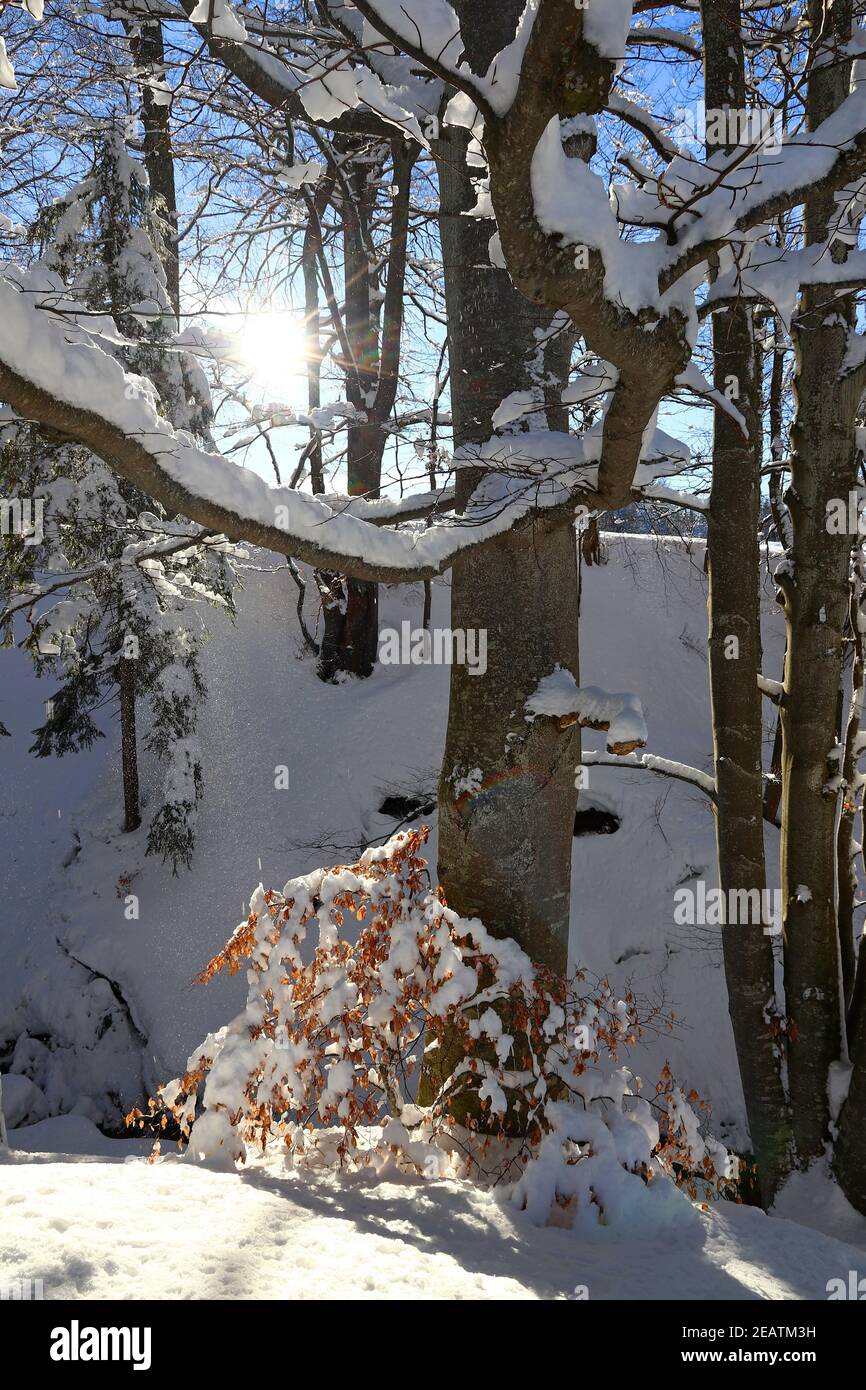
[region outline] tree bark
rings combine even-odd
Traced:
[[[781,862],[785,953],[785,991],[789,1038],[788,1073],[798,1159],[803,1164],[822,1153],[829,1129],[828,1071],[843,1049],[836,901],[836,839],[838,758],[837,705],[843,662],[842,636],[846,620],[851,537],[831,533],[827,525],[827,502],[847,495],[856,482],[854,424],[860,389],[839,379],[853,317],[852,302],[824,289],[805,290],[794,327],[796,359],[794,383],[796,413],[792,431],[791,483],[786,494],[792,535],[786,568],[777,576],[787,625],[785,692],[781,708],[783,735],[783,786]],[[850,61],[834,49],[850,37],[851,0],[824,7],[821,0],[809,0],[809,15],[816,44],[807,97],[807,119],[811,130],[841,104],[849,89]],[[805,203],[805,240],[808,245],[823,241],[837,209],[832,195],[812,195]],[[845,254],[837,242],[833,255]]]
[[[378,172],[368,159],[343,164],[345,189],[343,238],[346,335],[352,350],[352,362],[347,364],[348,399],[360,410],[372,413],[379,382],[380,350],[378,318],[371,292],[371,228],[374,199],[374,176]],[[376,661],[378,641],[378,589],[375,584],[349,577],[342,581],[345,600],[325,610],[326,632],[319,671],[329,679],[339,670],[361,677],[371,676]],[[386,437],[380,423],[349,424],[347,444],[347,491],[350,496],[379,497],[381,469]],[[347,154],[353,147],[364,153],[364,142],[340,138],[335,143]]]
[[[848,1095],[840,1114],[838,1137],[835,1144],[833,1165],[835,1173],[847,1198],[859,1212],[866,1214],[866,1008],[861,1007],[856,1013],[856,1027],[850,1042],[850,1054],[854,1063]]]
[[[799,409],[793,432],[792,478],[787,500],[792,518],[791,577],[782,574],[780,587],[786,620],[788,645],[782,723],[783,732],[782,877],[785,948],[785,988],[790,1037],[789,1074],[798,1155],[804,1161],[821,1153],[829,1120],[827,1070],[840,1054],[840,1006],[835,869],[837,795],[831,780],[839,774],[837,742],[837,699],[843,659],[842,633],[847,611],[850,537],[831,535],[826,528],[826,503],[832,498],[846,498],[854,480],[853,408],[843,392],[828,383],[828,365],[835,376],[844,355],[847,336],[842,328],[822,325],[821,306],[810,304],[810,328],[799,333],[799,357],[795,383]]]
[[[180,291],[177,200],[170,123],[170,106],[157,102],[153,88],[145,82],[141,82],[143,138],[143,160],[148,176],[152,197],[166,225],[166,232],[162,260],[166,276],[169,299],[177,319],[180,312]],[[135,24],[125,22],[133,62],[141,69],[162,71],[165,60],[162,29],[159,22]]]
[[[857,887],[856,859],[859,847],[854,838],[855,821],[860,807],[861,791],[857,784],[864,694],[864,636],[861,628],[864,579],[864,559],[862,547],[858,542],[853,555],[850,594],[850,618],[848,629],[853,651],[851,690],[843,744],[844,750],[841,766],[842,786],[842,802],[837,833],[837,922],[845,1015],[850,1015],[856,972],[854,916]]]
[[[382,306],[374,295],[372,227],[379,167],[372,165],[368,140],[340,136],[334,140],[340,159],[343,218],[344,293],[343,344],[347,398],[364,417],[359,423],[349,423],[347,431],[347,494],[375,500],[380,495],[382,460],[387,439],[385,425],[396,399],[402,326],[411,175],[419,147],[396,137],[391,144],[394,182],[386,290]],[[378,654],[378,586],[373,582],[331,574],[324,577],[323,596],[324,632],[318,670],[323,680],[332,680],[342,672],[364,678],[372,674]]]
[[[487,671],[475,676],[462,666],[452,667],[448,725],[439,788],[439,877],[450,905],[464,915],[477,915],[495,936],[513,936],[534,960],[564,974],[568,957],[571,853],[576,802],[575,769],[580,757],[579,731],[544,720],[527,723],[524,706],[540,680],[558,664],[579,678],[576,540],[572,517],[551,525],[543,520],[486,548],[485,556],[456,558],[452,571],[452,628],[487,630]],[[535,385],[531,372],[535,329],[549,327],[551,312],[531,304],[515,289],[507,272],[491,265],[488,247],[495,224],[464,215],[478,200],[466,163],[467,132],[448,127],[434,146],[440,188],[440,231],[445,273],[454,446],[478,443],[491,436],[491,415],[506,395]],[[459,6],[466,48],[478,72],[513,34],[523,0],[505,0],[495,14],[471,5]],[[462,505],[477,481],[477,469],[463,468],[457,481]],[[562,411],[547,415],[556,428],[566,427]]]
[[[843,774],[846,779],[845,798],[839,829],[840,881],[839,888],[839,930],[844,993],[847,1006],[847,1033],[849,1057],[853,1066],[849,1091],[839,1118],[839,1130],[834,1153],[834,1169],[849,1201],[860,1211],[866,1213],[866,946],[861,932],[858,958],[854,961],[853,903],[856,886],[853,833],[857,799],[856,778],[864,686],[864,638],[859,626],[863,587],[863,549],[860,543],[855,559],[855,603],[851,606],[855,643],[855,659]],[[862,798],[860,804],[861,827],[864,815]]]
[[[135,661],[121,655],[118,666],[121,728],[121,756],[124,802],[124,833],[130,833],[141,825],[136,722],[136,676]]]
[[[712,485],[708,517],[709,663],[716,786],[716,829],[719,882],[726,904],[738,890],[758,890],[763,903],[766,879],[763,827],[762,744],[762,696],[757,682],[761,670],[759,518],[762,445],[759,374],[751,308],[740,305],[713,315],[714,385],[723,393],[733,378],[737,385],[735,404],[746,420],[748,439],[728,412],[717,406],[714,413]],[[792,1131],[782,1077],[782,1053],[772,1025],[776,1010],[772,938],[764,932],[770,922],[725,922],[722,934],[728,1001],[756,1169],[757,1187],[762,1205],[768,1206],[792,1164]],[[740,0],[702,0],[707,108],[745,107],[745,77]]]

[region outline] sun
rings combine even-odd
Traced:
[[[248,313],[239,334],[239,358],[242,365],[250,374],[253,383],[272,399],[286,401],[293,392],[294,381],[302,367],[304,356],[304,326],[302,317],[290,311],[263,311]]]

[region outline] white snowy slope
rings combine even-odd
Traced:
[[[675,1073],[712,1103],[714,1131],[738,1147],[747,1141],[742,1095],[728,1016],[719,927],[676,925],[674,889],[704,880],[708,889],[718,885],[712,805],[699,789],[644,770],[590,766],[580,806],[595,804],[621,817],[617,833],[575,838],[572,871],[572,953],[575,960],[651,996],[659,989],[680,1022],[674,1034],[647,1040],[643,1077],[654,1081],[660,1065],[669,1057]],[[643,537],[605,537],[609,563],[584,571],[580,683],[638,694],[648,734],[646,752],[713,773],[706,647],[707,620],[703,546]],[[765,676],[780,677],[784,651],[783,628],[771,581],[766,578],[762,603]],[[778,887],[778,833],[765,824],[768,887]],[[764,700],[765,765],[769,765],[777,707]],[[583,747],[604,750],[605,734],[584,731]]]
[[[673,1189],[651,1224],[633,1216],[586,1238],[560,1227],[535,1228],[506,1198],[458,1181],[414,1179],[395,1171],[374,1177],[298,1172],[279,1157],[253,1163],[240,1174],[218,1173],[171,1155],[150,1166],[141,1157],[111,1158],[108,1152],[128,1153],[130,1146],[101,1138],[84,1119],[67,1117],[16,1132],[12,1142],[87,1150],[86,1129],[93,1131],[95,1156],[74,1158],[35,1152],[0,1156],[0,1264],[6,1281],[42,1279],[45,1299],[565,1299],[614,1300],[826,1299],[828,1282],[863,1266],[864,1249],[788,1221],[724,1201],[701,1211]]]

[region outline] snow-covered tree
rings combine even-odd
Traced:
[[[15,615],[27,626],[22,645],[32,656],[37,672],[62,681],[49,700],[32,749],[37,755],[64,754],[88,746],[103,734],[96,716],[104,704],[119,701],[126,831],[140,824],[137,704],[146,700],[149,713],[147,743],[166,769],[161,794],[153,798],[147,848],[176,867],[190,864],[203,772],[195,728],[205,688],[200,659],[203,601],[233,611],[227,544],[182,519],[170,518],[141,491],[119,477],[95,454],[32,425],[8,428],[2,456],[4,492],[20,491],[42,500],[42,537],[6,537],[0,586],[6,597],[6,640],[13,640]],[[154,409],[203,441],[209,438],[210,402],[206,379],[191,354],[165,346],[176,331],[160,250],[161,228],[151,209],[146,172],[127,152],[120,131],[112,124],[101,135],[89,176],[43,213],[34,232],[42,254],[43,293],[56,304],[85,305],[109,351],[131,373],[128,391],[146,393]]]

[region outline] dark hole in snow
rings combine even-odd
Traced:
[[[613,834],[620,828],[620,820],[618,816],[606,809],[591,806],[584,808],[579,808],[576,813],[573,832],[575,837],[597,834]]]
[[[436,808],[436,802],[432,798],[420,796],[416,797],[400,795],[389,795],[382,802],[379,808],[381,814],[400,820],[410,819],[420,815],[426,815],[432,813]]]
[[[67,852],[62,861],[63,868],[69,867],[74,863],[80,854],[82,847],[80,838],[76,832],[75,839],[75,843]]]

